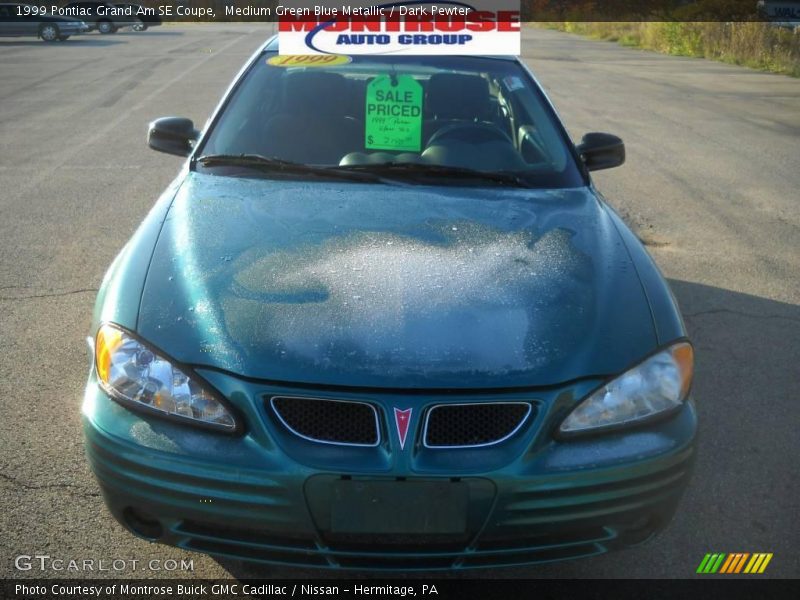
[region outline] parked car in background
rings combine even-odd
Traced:
[[[156,14],[146,14],[147,12],[145,8],[138,4],[128,3],[115,3],[116,6],[130,9],[131,14],[137,18],[139,22],[133,25],[132,28],[135,31],[144,31],[151,27],[160,26],[162,22],[161,18]]]
[[[0,8],[0,37],[36,36],[47,42],[60,41],[65,41],[71,36],[89,31],[89,26],[79,19],[48,14],[36,14],[32,12],[30,6],[17,3],[1,3]]]
[[[65,4],[64,9],[71,16],[80,18],[89,25],[90,30],[96,30],[103,34],[109,34],[116,33],[120,28],[133,27],[141,22],[137,17],[130,15],[130,11],[109,2],[85,1],[78,1]]]
[[[764,18],[768,20],[772,26],[791,30],[795,32],[800,31],[800,1],[782,0],[762,0],[757,3],[759,14]]]

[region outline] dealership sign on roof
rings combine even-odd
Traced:
[[[354,2],[339,6],[307,2],[295,3],[292,12],[279,17],[279,39],[280,53],[290,55],[329,54],[362,55],[367,54],[417,55],[446,54],[469,55],[520,55],[520,3],[496,2],[482,0],[467,2],[454,1],[424,2],[412,0],[407,2],[392,2],[376,4]]]

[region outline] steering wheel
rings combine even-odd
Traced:
[[[495,125],[491,124],[470,122],[466,123],[456,123],[445,126],[435,132],[430,138],[427,144],[428,147],[438,142],[440,143],[445,139],[455,139],[464,142],[474,144],[495,141],[502,141],[513,145],[513,142],[508,134]]]

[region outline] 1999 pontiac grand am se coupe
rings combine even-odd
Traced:
[[[694,355],[669,287],[638,240],[595,190],[587,172],[623,164],[624,144],[611,134],[589,134],[575,147],[531,73],[516,58],[400,56],[281,57],[272,39],[246,64],[201,135],[187,118],[167,117],[150,124],[148,143],[155,149],[190,158],[116,259],[98,294],[92,333],[94,358],[83,406],[87,454],[110,511],[137,536],[215,555],[282,564],[359,569],[454,569],[522,564],[588,556],[642,542],[667,525],[686,486],[693,462],[696,419],[690,395]]]

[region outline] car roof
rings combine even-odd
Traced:
[[[262,48],[261,52],[270,52],[279,50],[278,36],[275,35],[268,39]],[[482,55],[481,58],[489,58],[497,60],[503,60],[513,62],[518,62],[518,57],[511,55]]]

